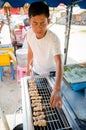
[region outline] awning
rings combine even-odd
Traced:
[[[85,8],[86,10],[86,0],[0,0],[0,8],[2,8],[6,2],[9,2],[11,6],[15,8],[19,7],[23,7],[25,3],[27,3],[31,4],[33,2],[40,1],[44,1],[51,7],[56,7],[61,3],[62,3],[68,6],[69,5],[71,5],[73,3],[77,4],[81,7],[79,8]]]

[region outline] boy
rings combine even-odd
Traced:
[[[28,11],[29,21],[30,27],[31,25],[31,29],[32,30],[28,31],[27,37],[28,45],[28,54],[27,71],[27,75],[30,75],[30,67],[32,63],[32,70],[34,74],[38,74],[39,75],[49,73],[52,71],[56,71],[56,79],[55,84],[53,90],[51,94],[50,100],[50,104],[52,108],[58,107],[61,108],[62,106],[62,99],[60,93],[61,95],[61,90],[62,72],[62,68],[61,55],[60,46],[60,42],[58,38],[54,33],[47,29],[48,24],[50,23],[49,14],[49,9],[48,5],[43,2],[35,2],[31,4]]]

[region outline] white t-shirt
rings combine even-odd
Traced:
[[[37,39],[34,32],[33,32],[31,28],[27,35],[27,39],[30,46],[32,50],[33,54],[33,71],[37,73],[38,74],[45,74],[51,72],[49,71],[54,71],[56,70],[54,58],[55,55],[61,54],[60,43],[59,39],[54,33],[49,30],[47,30],[47,32],[45,36],[41,39]]]

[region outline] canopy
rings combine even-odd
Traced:
[[[62,3],[68,6],[69,5],[73,3],[77,4],[76,3],[81,7],[79,8],[86,8],[86,0],[0,0],[0,8],[2,8],[6,2],[9,2],[11,6],[15,8],[19,7],[23,7],[25,3],[27,3],[31,4],[33,2],[40,1],[44,1],[51,7],[56,7],[61,3]]]

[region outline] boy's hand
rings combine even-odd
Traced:
[[[62,108],[62,101],[61,92],[55,89],[54,88],[51,94],[50,101],[50,106],[53,108],[57,108],[55,107]]]
[[[31,75],[31,71],[26,69],[26,75],[29,76]]]

